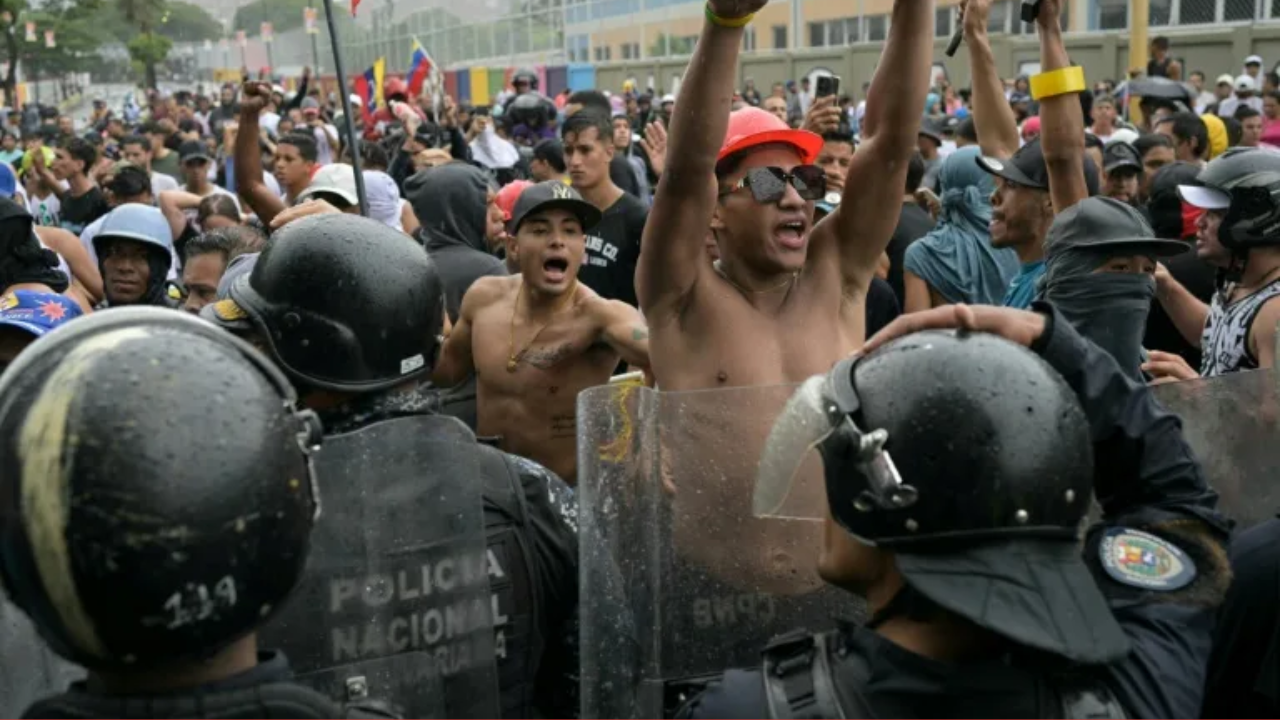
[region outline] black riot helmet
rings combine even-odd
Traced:
[[[442,343],[445,290],[439,274],[423,247],[401,232],[365,217],[332,214],[298,219],[277,231],[258,259],[251,274],[233,283],[228,295],[263,337],[269,353],[294,382],[325,389],[357,393],[382,391],[431,372]],[[219,314],[219,318],[235,316],[236,308]]]
[[[822,455],[830,517],[861,542],[891,551],[909,590],[949,611],[1021,645],[1082,662],[1108,662],[1128,651],[1127,643],[1081,556],[1080,532],[1091,498],[1093,465],[1090,428],[1072,390],[1046,362],[1027,349],[993,335],[929,331],[906,336],[865,356],[842,360],[828,375],[812,378],[800,388],[774,426],[769,443],[789,435],[802,441],[781,444],[802,450],[816,442]]]
[[[1252,247],[1280,245],[1280,153],[1268,149],[1234,148],[1209,163],[1197,176],[1197,185],[1180,186],[1180,194],[1189,204],[1208,210],[1226,210],[1218,231],[1218,239],[1225,248],[1240,255]]]
[[[531,69],[526,68],[522,68],[515,71],[512,76],[512,83],[513,87],[522,82],[528,85],[527,90],[532,92],[539,90],[539,81],[537,73]]]
[[[538,129],[544,127],[558,115],[554,102],[546,96],[536,92],[529,92],[514,98],[507,107],[503,116],[508,125],[512,127],[524,125],[532,129]]]
[[[296,410],[293,388],[268,360],[247,344],[186,313],[151,307],[132,307],[79,319],[35,342],[0,378],[0,573],[8,596],[30,617],[47,643],[62,656],[93,669],[125,671],[207,658],[262,625],[290,594],[305,568],[312,526],[319,512],[310,455],[322,432],[313,412]]]

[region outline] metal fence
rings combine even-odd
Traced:
[[[644,62],[689,55],[701,24],[703,0],[432,0],[409,3],[405,0],[362,0],[357,19],[340,27],[349,73],[369,67],[378,57],[386,57],[388,73],[408,70],[415,40],[428,50],[442,68]],[[881,43],[887,35],[893,0],[789,0],[765,6],[743,40],[746,53],[773,53]],[[204,69],[273,66],[280,74],[291,75],[310,65],[332,72],[327,29],[322,21],[315,37],[300,28],[276,34],[269,46],[252,36],[243,49],[233,41],[219,45],[182,47],[177,51],[194,56],[197,67]],[[1280,26],[1280,0],[1150,0],[1150,34],[1180,37],[1229,30],[1232,26]],[[1063,21],[1070,34],[1122,33],[1130,26],[1131,0],[1077,0],[1064,12]],[[995,2],[989,24],[992,32],[1016,36],[1033,34],[1032,28],[1019,22],[1017,0]],[[941,0],[934,20],[938,38],[949,36],[957,24],[956,0]],[[313,55],[312,37],[320,50]]]

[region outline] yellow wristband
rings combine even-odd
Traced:
[[[742,28],[751,22],[754,17],[754,13],[749,14],[738,18],[723,18],[714,13],[709,3],[705,5],[705,13],[707,20],[716,25],[728,28]]]
[[[1030,78],[1030,87],[1032,96],[1035,100],[1084,91],[1087,88],[1083,68],[1079,66],[1072,66],[1035,75]]]

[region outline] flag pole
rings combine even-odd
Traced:
[[[345,132],[348,146],[351,152],[351,158],[360,212],[365,217],[369,216],[368,203],[361,165],[360,141],[356,133],[348,89],[345,76],[345,69],[334,16],[333,0],[324,0],[323,4],[330,36],[340,97],[344,114],[343,128]]]

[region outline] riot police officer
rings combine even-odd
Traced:
[[[318,693],[291,682],[290,666],[282,653],[259,648],[256,632],[293,590],[307,561],[310,533],[319,508],[309,458],[322,433],[314,413],[297,409],[293,388],[266,358],[244,343],[188,315],[154,308],[128,308],[81,319],[40,339],[0,377],[0,576],[8,593],[56,653],[89,669],[89,679],[28,708],[27,717],[340,717],[344,710]]]
[[[798,449],[820,442],[831,519],[818,569],[824,580],[866,598],[871,622],[820,635],[798,632],[778,639],[765,650],[762,671],[731,671],[681,710],[687,717],[1114,717],[1197,716],[1214,610],[1230,577],[1222,555],[1228,527],[1174,416],[1159,407],[1146,387],[1127,377],[1108,354],[1085,340],[1050,305],[1037,304],[1034,312],[954,305],[900,318],[869,342],[865,351],[804,384],[773,429],[819,428]],[[1079,538],[1093,491],[1104,517]],[[756,500],[787,491],[762,473]]]
[[[374,221],[354,216],[323,215],[297,220],[278,230],[249,275],[231,284],[228,299],[207,307],[202,315],[246,336],[268,353],[298,389],[303,405],[316,409],[331,437],[317,464],[322,491],[328,492],[330,453],[342,437],[383,433],[360,445],[369,456],[332,471],[342,476],[369,466],[376,475],[360,480],[367,493],[350,501],[400,503],[416,499],[429,486],[457,496],[470,486],[483,494],[482,551],[487,537],[488,601],[491,593],[501,712],[507,717],[527,717],[535,712],[558,717],[576,712],[576,640],[577,568],[576,509],[569,486],[537,464],[480,444],[460,421],[439,415],[438,391],[426,385],[441,345],[445,309],[443,282],[425,251],[408,237]],[[428,588],[398,583],[391,604],[417,608],[388,619],[390,643],[397,648],[438,654],[443,648],[431,634]],[[474,657],[466,668],[474,682],[441,710],[450,717],[488,711],[478,702],[493,699],[473,686],[485,682]],[[397,472],[426,476],[451,463],[453,478],[417,479],[399,495],[383,486],[396,480],[377,466],[398,457]],[[440,567],[441,559],[412,560],[416,551],[409,548],[401,559],[389,560],[401,577],[425,577],[418,567]],[[413,527],[389,529],[410,535],[433,523],[456,526],[458,517],[426,516],[414,519]],[[335,647],[320,665],[338,665],[352,653]],[[421,448],[433,442],[449,455],[447,462]],[[385,517],[395,509],[364,509],[365,516]],[[392,436],[397,426],[417,429]],[[412,631],[417,617],[426,630]],[[465,684],[454,672],[453,685]],[[405,457],[419,458],[410,468]]]

